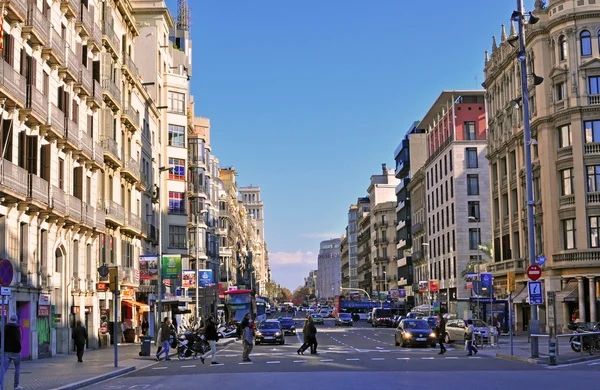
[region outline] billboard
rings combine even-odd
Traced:
[[[196,282],[195,271],[193,270],[186,270],[182,271],[182,288],[195,288],[196,286]]]
[[[162,255],[162,275],[163,279],[180,279],[182,272],[182,263],[180,254],[175,254],[171,255]]]
[[[418,291],[422,293],[428,291],[428,281],[419,281],[418,284]]]
[[[141,255],[139,259],[140,268],[140,280],[158,280],[158,255]]]
[[[209,269],[200,269],[202,270],[198,270],[198,274],[199,286],[204,287],[212,286],[214,284],[213,277],[213,270]]]
[[[430,280],[430,292],[439,292],[439,281],[435,279],[431,279],[433,280]]]

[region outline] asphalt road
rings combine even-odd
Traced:
[[[331,385],[335,388],[356,389],[401,385],[403,389],[422,389],[431,386],[442,386],[448,389],[459,388],[470,385],[483,387],[487,390],[502,389],[511,386],[551,389],[563,389],[569,386],[576,380],[579,387],[597,385],[600,365],[588,363],[554,368],[481,356],[467,357],[464,351],[451,348],[445,355],[437,355],[438,349],[426,348],[396,348],[393,343],[393,329],[373,328],[363,322],[351,327],[333,327],[333,320],[326,320],[325,325],[318,325],[319,355],[299,355],[295,352],[301,344],[302,334],[286,336],[286,345],[255,345],[250,363],[241,362],[242,345],[238,341],[217,351],[219,365],[204,364],[194,360],[161,362],[147,368],[88,388],[93,389],[134,389],[201,388],[218,388],[231,389],[259,385],[268,387],[276,386],[287,390],[313,388],[317,382],[320,387]],[[298,320],[297,327],[301,331],[302,321]]]

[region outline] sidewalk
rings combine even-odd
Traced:
[[[114,367],[114,347],[86,351],[83,357],[84,363],[78,363],[75,353],[68,355],[60,355],[50,358],[31,361],[23,361],[21,365],[20,385],[28,390],[39,390],[58,389],[62,390],[73,389],[78,389],[136,370],[145,368],[157,363],[155,359],[156,345],[152,345],[151,356],[145,357],[139,356],[140,344],[127,344],[118,346],[118,368]],[[12,388],[14,375],[14,367],[12,363],[10,368],[7,372],[5,378],[5,388]],[[234,339],[226,339],[218,343],[218,347],[222,347],[234,341]],[[176,354],[175,350],[171,349],[171,357]]]
[[[479,355],[501,358],[535,364],[549,364],[549,353],[548,338],[540,338],[538,343],[539,349],[539,358],[531,358],[531,344],[529,343],[527,335],[518,335],[513,337],[513,353],[511,356],[510,345],[510,340],[509,336],[501,336],[498,342],[498,347],[491,347],[488,345],[484,348],[479,349]],[[599,359],[600,355],[591,355],[587,352],[581,353],[574,352],[570,346],[568,337],[558,337],[557,354],[557,364],[564,364],[574,363],[583,361]],[[464,349],[464,343],[454,342],[452,346],[458,349]]]

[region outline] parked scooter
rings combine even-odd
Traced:
[[[592,356],[599,349],[600,345],[598,335],[582,336],[584,337],[579,336],[579,335],[591,332],[598,332],[598,326],[595,326],[594,329],[587,329],[579,326],[579,323],[571,322],[567,325],[568,329],[575,331],[573,333],[578,335],[570,337],[570,346],[574,352],[581,352],[582,344],[583,341],[583,351],[588,351]]]
[[[219,338],[227,338],[236,337],[237,335],[237,326],[234,324],[228,324],[230,325],[223,326],[218,329],[217,333]]]

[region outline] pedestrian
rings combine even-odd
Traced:
[[[242,358],[243,362],[251,362],[249,356],[253,348],[254,342],[254,333],[250,324],[250,318],[251,314],[247,312],[241,324],[242,332],[243,347],[243,351]]]
[[[440,346],[440,352],[437,354],[444,354],[447,350],[445,346],[444,345],[446,329],[445,328],[445,321],[441,313],[438,313],[437,318],[435,331],[437,336],[438,342]]]
[[[126,329],[125,325],[126,324],[122,321],[120,325],[121,331],[121,343],[123,344],[127,343],[126,342],[124,334]]]
[[[160,332],[160,337],[162,341],[163,347],[161,351],[156,353],[156,360],[159,361],[161,360],[160,357],[164,351],[165,354],[165,360],[170,361],[171,359],[169,357],[171,337],[174,336],[174,331],[172,326],[172,322],[167,316],[161,325]]]
[[[83,325],[81,321],[77,321],[76,327],[73,330],[72,334],[72,338],[75,344],[78,362],[83,362],[82,357],[83,357],[85,345],[87,341],[88,337],[87,329]]]
[[[467,328],[465,333],[466,349],[468,353],[467,356],[473,356],[473,354],[477,354],[478,353],[478,349],[473,345],[473,343],[475,336],[475,328],[473,322],[474,321],[470,319],[468,320],[467,321]]]
[[[312,316],[309,322],[309,332],[311,335],[310,339],[310,343],[311,355],[318,355],[317,350],[317,348],[318,344],[316,335],[317,333],[317,329],[312,318]]]
[[[304,354],[304,351],[310,347],[312,343],[312,327],[309,326],[310,323],[312,323],[312,316],[309,314],[304,324],[302,334],[303,332],[303,343],[302,345],[297,351],[298,354]],[[312,352],[312,347],[311,350]]]
[[[215,365],[220,363],[216,362],[216,345],[219,337],[218,336],[216,325],[213,317],[211,315],[207,321],[204,334],[205,339],[210,342],[211,351],[207,352],[205,355],[201,356],[201,360],[204,365],[205,358],[208,354],[212,354],[211,364]]]
[[[162,331],[161,333],[162,326],[167,318],[165,318],[161,323],[158,329],[156,342],[157,346],[157,351],[156,355],[157,355],[161,352],[162,348]]]
[[[147,319],[145,317],[142,322],[141,328],[142,334],[142,335],[146,336],[148,332],[149,328],[149,324]]]
[[[7,378],[5,375],[11,361],[13,362],[15,367],[14,382],[14,390],[20,390],[24,388],[19,385],[20,378],[21,350],[21,329],[18,323],[18,316],[14,314],[9,317],[8,323],[4,327],[5,336],[4,345],[5,356],[4,357],[3,378]]]

